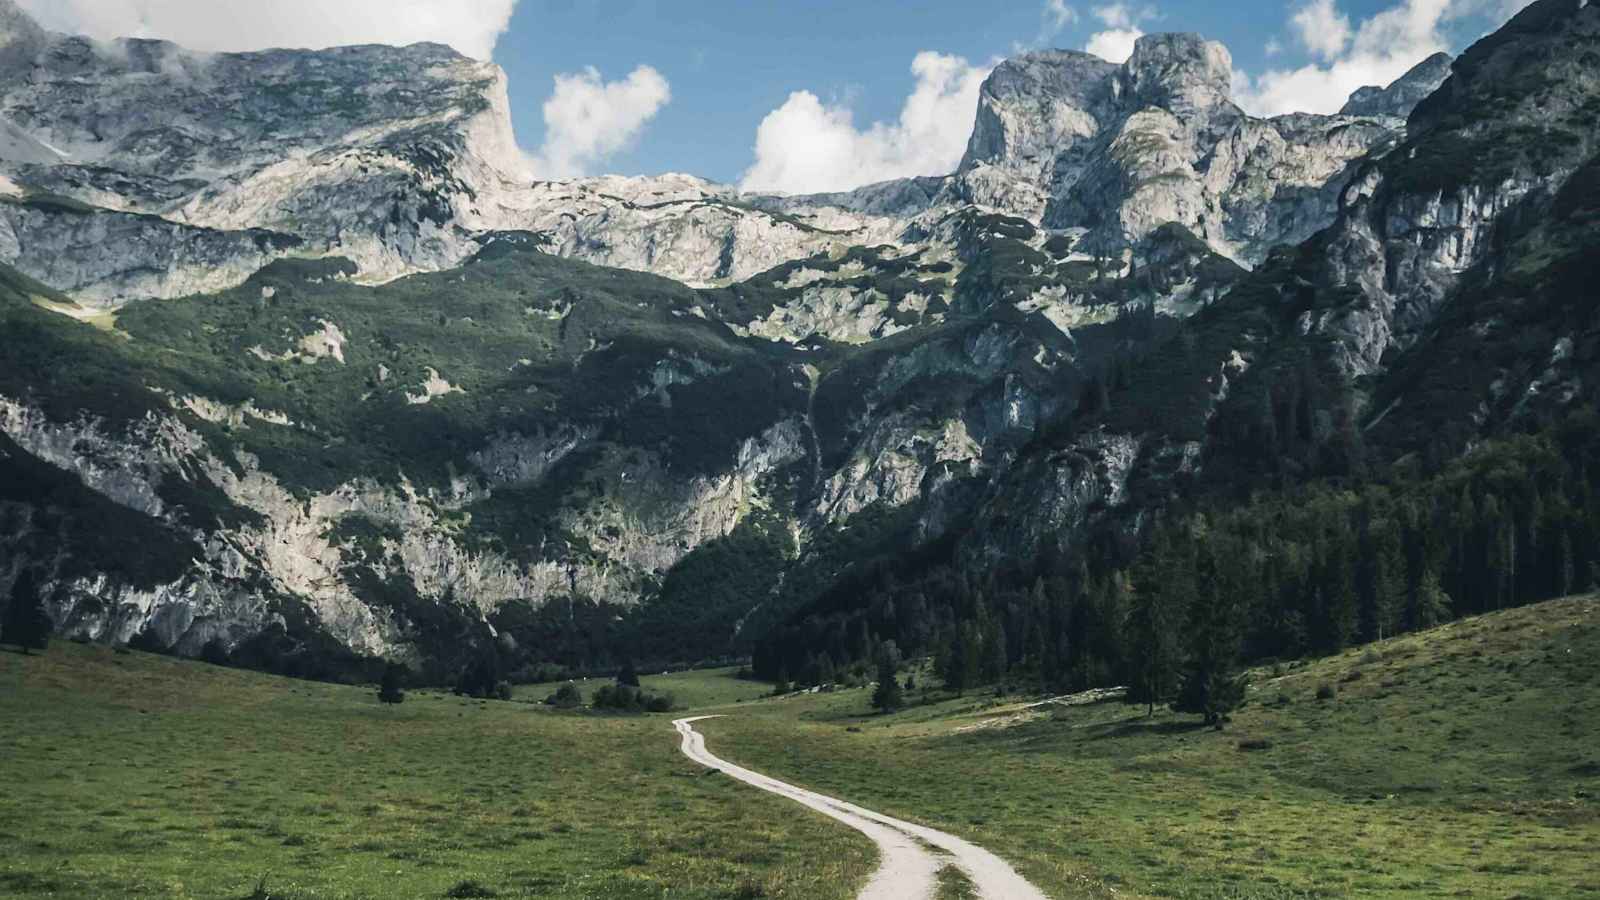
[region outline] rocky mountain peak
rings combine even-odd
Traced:
[[[1248,116],[1231,101],[1232,59],[1225,46],[1194,34],[1155,34],[1141,37],[1128,61],[1118,66],[1080,52],[1052,51],[1028,54],[998,66],[981,91],[975,129],[954,185],[960,199],[1053,229],[1083,229],[1089,232],[1084,249],[1111,255],[1133,250],[1165,223],[1178,222],[1220,253],[1246,265],[1261,260],[1272,245],[1301,240],[1333,219],[1344,169],[1401,128],[1398,118],[1358,122],[1351,118],[1295,115],[1263,120]],[[1413,90],[1421,74],[1395,93]]]
[[[1219,107],[1231,107],[1232,60],[1229,51],[1220,43],[1207,40],[1196,34],[1167,33],[1142,36],[1138,39],[1132,54],[1120,73],[1120,83],[1127,85],[1126,96],[1132,104],[1159,107],[1183,117],[1202,115]]]
[[[1419,102],[1431,94],[1449,77],[1453,58],[1447,53],[1440,52],[1430,56],[1385,87],[1373,85],[1358,88],[1340,110],[1340,115],[1361,116],[1383,116],[1405,119]]]
[[[28,58],[45,42],[47,35],[41,26],[12,0],[0,0],[0,69],[10,68],[14,60]]]

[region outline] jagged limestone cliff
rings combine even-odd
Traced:
[[[688,602],[676,579],[732,545],[765,567],[685,654],[710,655],[809,601],[818,566],[874,528],[918,543],[952,539],[962,555],[999,564],[1069,557],[1096,529],[1127,539],[1172,495],[1256,465],[1336,469],[1353,430],[1391,428],[1384,409],[1421,402],[1386,376],[1398,357],[1415,374],[1465,292],[1508,266],[1504,242],[1567,189],[1593,153],[1593,74],[1581,66],[1595,13],[1546,1],[1513,23],[1514,43],[1476,48],[1407,124],[1398,119],[1438,66],[1353,100],[1351,116],[1251,119],[1227,100],[1227,52],[1191,35],[1150,36],[1123,67],[1065,51],[1032,54],[999,67],[986,87],[968,154],[959,172],[820,197],[749,197],[684,176],[534,184],[516,178],[494,70],[431,47],[349,51],[396,67],[392,83],[440,78],[442,106],[336,133],[307,124],[294,154],[201,139],[179,160],[213,160],[168,185],[138,174],[156,167],[128,124],[122,150],[85,148],[69,109],[23,114],[49,77],[6,95],[9,256],[25,274],[5,272],[0,380],[0,547],[46,572],[61,626],[102,639],[246,649],[275,634],[308,648],[440,662],[496,633],[535,634],[540,609],[605,632],[621,611]],[[81,66],[115,96],[129,66],[146,65],[150,90],[171,89],[174,65],[204,66],[166,45],[121,44],[128,61],[86,41],[26,32],[0,55],[6,66]],[[1581,397],[1576,332],[1551,335],[1534,378],[1509,365],[1480,394],[1490,406]],[[236,67],[282,74],[335,65],[314,53],[228,59],[200,79]],[[95,542],[108,523],[149,536],[149,554]],[[1543,69],[1505,68],[1536,42]],[[1561,88],[1489,97],[1520,79]],[[120,256],[94,256],[87,244],[112,233]],[[100,162],[50,159],[47,144]],[[195,98],[196,122],[226,114]],[[575,603],[614,604],[590,621]],[[1294,427],[1271,424],[1287,404]]]

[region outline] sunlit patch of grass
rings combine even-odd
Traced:
[[[850,898],[873,868],[874,850],[864,838],[820,816],[801,814],[788,802],[722,778],[708,778],[680,756],[670,717],[566,714],[523,703],[476,703],[438,692],[414,691],[396,708],[379,704],[369,689],[294,681],[167,658],[59,642],[43,655],[0,654],[0,843],[0,896],[245,898],[260,886],[272,897],[339,898],[391,896],[440,897],[465,882],[504,897],[601,898],[727,898],[742,885],[757,885],[761,897]]]
[[[1018,714],[1018,698],[929,696],[931,701],[892,716],[870,715],[865,690],[814,695],[754,705],[699,726],[718,755],[787,780],[965,837],[999,854],[1053,897],[1136,895],[1207,898],[1490,896],[1579,897],[1600,891],[1593,850],[1600,840],[1600,601],[1586,598],[1560,601],[1463,621],[1329,658],[1252,672],[1251,702],[1223,732],[1202,728],[1193,718],[1111,702],[1059,709],[1002,727],[971,729],[972,724]],[[1338,685],[1333,700],[1315,698],[1323,684]]]

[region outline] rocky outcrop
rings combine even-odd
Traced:
[[[1409,347],[1426,333],[1466,273],[1502,252],[1505,231],[1522,227],[1600,147],[1600,137],[1593,128],[1592,110],[1600,105],[1600,78],[1589,64],[1593,41],[1600,36],[1600,13],[1591,6],[1542,3],[1523,11],[1501,32],[1475,45],[1455,63],[1451,77],[1412,115],[1411,134],[1390,155],[1368,161],[1342,194],[1340,214],[1319,249],[1321,272],[1331,293],[1342,289],[1355,292],[1358,299],[1301,316],[1301,330],[1337,336],[1342,348],[1340,367],[1354,376],[1378,372],[1385,351]],[[1560,90],[1517,90],[1560,84]],[[1435,65],[1421,69],[1428,79],[1435,73]]]
[[[1000,64],[982,90],[976,128],[956,179],[962,198],[1056,229],[1083,227],[1090,233],[1086,244],[1107,253],[1136,244],[1166,222],[1182,223],[1220,253],[1241,262],[1257,263],[1274,244],[1300,242],[1331,219],[1348,165],[1395,136],[1398,121],[1299,115],[1256,120],[1230,101],[1231,58],[1223,46],[1190,34],[1141,37],[1131,58],[1120,67],[1071,50],[1033,53]]]
[[[852,244],[869,244],[898,230],[878,215],[825,207],[776,214],[740,201],[736,191],[684,176],[535,183],[512,134],[504,72],[438,45],[348,47],[321,51],[198,54],[162,41],[126,40],[108,44],[44,32],[8,0],[0,0],[0,43],[0,174],[28,207],[7,206],[0,260],[94,305],[114,307],[140,297],[172,297],[233,286],[271,259],[288,254],[338,256],[354,261],[368,283],[459,265],[476,252],[481,234],[510,230],[538,231],[556,252],[600,264],[650,271],[696,284],[741,279],[785,261]]]
[[[183,652],[196,653],[213,640],[230,649],[277,619],[271,601],[287,598],[307,606],[325,633],[358,654],[407,658],[417,655],[404,614],[378,605],[363,589],[362,571],[382,570],[386,579],[401,578],[429,602],[459,604],[468,616],[481,619],[508,601],[574,594],[632,604],[646,591],[648,582],[707,540],[726,535],[765,501],[765,478],[805,455],[799,424],[789,420],[744,443],[728,472],[681,479],[647,456],[620,454],[609,464],[606,491],[587,506],[563,511],[561,524],[590,547],[587,553],[520,560],[462,539],[451,523],[463,508],[492,494],[496,484],[536,485],[552,463],[585,437],[577,432],[555,441],[507,435],[473,457],[485,477],[449,494],[363,478],[308,497],[291,493],[250,454],[220,458],[200,435],[173,415],[150,416],[124,431],[90,418],[62,424],[16,398],[0,397],[0,431],[31,455],[76,476],[89,490],[160,521],[186,528],[183,511],[164,499],[172,481],[214,485],[222,500],[250,513],[249,521],[219,533],[194,533],[202,552],[177,579],[165,584],[136,585],[101,575],[73,577],[51,584],[54,617],[66,632],[121,643],[143,633]],[[376,552],[343,538],[342,525],[351,520],[376,524],[384,536]],[[215,419],[221,404],[187,397],[179,406]],[[296,428],[292,422],[268,420],[258,426]]]
[[[0,259],[86,303],[113,308],[138,297],[170,297],[232,286],[269,259],[289,254],[350,258],[366,283],[459,265],[475,253],[484,234],[507,231],[536,232],[552,252],[601,265],[652,272],[694,285],[737,283],[786,262],[858,246],[923,242],[949,214],[970,203],[1054,229],[1088,228],[1087,246],[1114,253],[1170,220],[1186,225],[1221,254],[1250,264],[1274,244],[1301,240],[1329,220],[1346,164],[1389,138],[1398,119],[1349,117],[1248,118],[1228,100],[1231,61],[1222,46],[1190,35],[1149,35],[1122,67],[1069,50],[1027,54],[998,66],[984,88],[967,154],[953,177],[904,179],[844,193],[791,198],[751,196],[686,175],[534,182],[512,136],[504,72],[436,45],[200,55],[162,41],[128,40],[109,44],[43,32],[7,0],[0,0],[9,23],[0,72],[0,171],[28,212],[12,205],[0,226]],[[1414,100],[1438,66],[1432,60],[1382,94],[1386,117]]]
[[[1453,58],[1448,54],[1440,52],[1429,57],[1386,86],[1367,86],[1357,89],[1340,111],[1340,115],[1396,118],[1405,119],[1422,100],[1435,92],[1449,75]]]

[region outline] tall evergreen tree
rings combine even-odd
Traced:
[[[407,671],[404,665],[394,662],[389,662],[385,669],[377,696],[380,701],[387,704],[398,704],[404,701],[405,695],[403,688],[404,679]]]
[[[1449,618],[1451,602],[1440,585],[1440,579],[1431,567],[1425,569],[1418,587],[1415,619],[1416,627],[1424,629],[1434,627]]]
[[[1397,632],[1405,606],[1408,580],[1399,535],[1392,523],[1386,522],[1381,526],[1375,541],[1377,572],[1374,587],[1375,601],[1373,613],[1375,636],[1378,641],[1392,636]]]
[[[1182,682],[1173,705],[1174,711],[1201,714],[1207,725],[1217,725],[1244,701],[1245,689],[1244,681],[1235,671],[1240,648],[1242,623],[1238,595],[1220,585],[1215,560],[1211,559],[1202,568],[1198,589],[1194,592],[1187,618],[1187,653]]]
[[[1134,690],[1130,692],[1130,700],[1146,702],[1148,715],[1153,715],[1154,706],[1172,695],[1178,669],[1178,625],[1180,612],[1185,599],[1188,570],[1167,545],[1172,539],[1163,535],[1157,538],[1158,548],[1135,587],[1132,606],[1128,619],[1129,647],[1134,656]]]
[[[616,679],[617,684],[630,687],[640,687],[640,680],[633,663],[631,659],[626,659],[623,663]]]
[[[0,629],[0,639],[19,647],[24,654],[28,654],[33,650],[46,650],[53,625],[43,607],[43,599],[39,592],[33,571],[25,567],[19,574],[13,584],[4,622]]]
[[[1004,679],[1008,671],[1007,634],[1003,625],[995,624],[985,639],[984,656],[981,673],[982,680],[986,683],[998,682]]]
[[[892,713],[903,707],[904,703],[903,689],[897,679],[897,668],[892,655],[887,653],[880,653],[877,672],[877,684],[872,697],[872,703],[875,708],[885,713]]]

